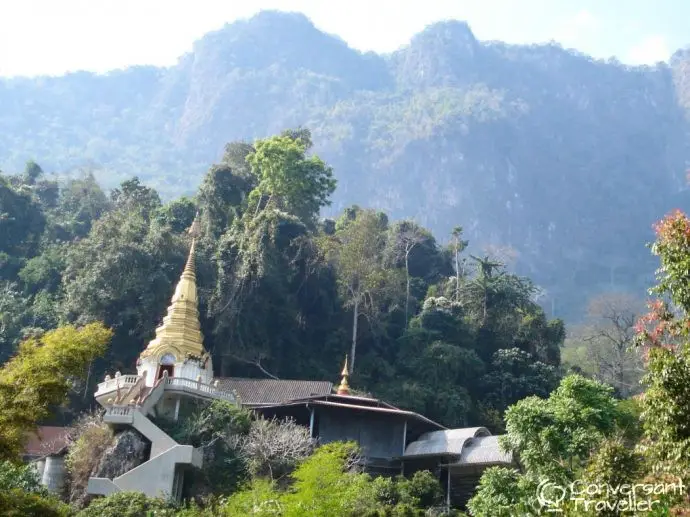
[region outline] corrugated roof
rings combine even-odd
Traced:
[[[241,378],[230,377],[226,378],[218,378],[218,387],[223,390],[234,391],[240,399],[241,404],[250,406],[276,404],[317,396],[327,395],[332,392],[333,384],[328,381],[286,380]]]
[[[499,436],[486,436],[473,439],[463,448],[461,459],[455,465],[461,466],[466,465],[506,464],[512,464],[512,453],[502,451],[499,444]]]
[[[382,400],[369,397],[365,397],[349,395],[344,395],[331,394],[327,395],[313,396],[302,399],[295,399],[290,402],[304,402],[308,401],[321,400],[330,402],[341,403],[349,405],[354,405],[386,408],[396,410],[401,410],[401,409]]]
[[[274,405],[266,405],[256,409],[269,408],[278,406],[285,407],[291,407],[305,405],[329,407],[388,414],[403,416],[420,421],[439,429],[446,429],[441,425],[417,413],[394,408],[338,402],[334,402],[317,397],[309,399],[304,399],[291,401]],[[348,397],[339,397],[343,399]]]
[[[25,454],[29,456],[43,456],[57,454],[68,445],[70,433],[74,430],[70,427],[46,426],[39,426],[36,433],[32,433],[29,438],[25,447]]]
[[[428,432],[423,434],[419,439],[409,444],[406,448],[404,453],[404,457],[413,457],[443,455],[461,455],[467,443],[476,437],[489,437],[490,433],[485,427],[473,427],[471,428],[462,428]]]

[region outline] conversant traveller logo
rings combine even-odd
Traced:
[[[554,513],[563,513],[565,507],[572,510],[593,511],[597,513],[606,511],[631,512],[648,512],[661,505],[663,496],[684,495],[687,488],[679,477],[674,483],[638,483],[613,485],[606,483],[589,483],[578,481],[564,485],[547,480],[543,480],[538,486],[536,495],[539,507],[547,512]]]

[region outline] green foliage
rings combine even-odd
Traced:
[[[315,155],[307,158],[305,154],[311,144],[310,135],[305,143],[304,139],[287,136],[279,136],[257,141],[246,159],[258,181],[256,188],[250,195],[250,206],[253,201],[259,202],[261,196],[266,196],[282,209],[307,221],[318,215],[320,209],[330,203],[329,198],[334,191],[336,184],[331,168]]]
[[[116,208],[103,216],[95,223],[88,236],[71,245],[66,258],[67,265],[63,275],[64,301],[62,311],[66,320],[79,322],[102,321],[114,330],[113,345],[102,362],[96,363],[91,380],[102,379],[106,366],[115,370],[123,370],[132,368],[145,340],[150,337],[170,298],[173,284],[179,277],[187,252],[187,244],[167,226],[162,226],[150,218],[159,205],[157,194],[135,181],[124,183],[121,192],[113,194]]]
[[[49,416],[54,406],[64,403],[74,380],[85,376],[88,366],[96,357],[103,354],[112,335],[111,331],[99,323],[92,323],[83,327],[65,326],[49,332],[38,338],[30,338],[21,343],[18,352],[0,370],[0,407],[4,408],[0,416],[0,457],[13,460],[17,460],[23,450],[23,446],[27,438],[27,433],[35,429],[37,422]]]
[[[37,470],[34,465],[18,465],[4,459],[0,464],[0,492],[16,489],[24,491],[38,494],[43,496],[48,495],[46,489],[41,485]]]
[[[210,403],[191,404],[181,414],[181,418],[177,421],[158,419],[157,424],[179,443],[191,445],[202,449],[204,454],[203,468],[190,471],[186,478],[187,496],[199,500],[214,494],[222,495],[234,492],[240,483],[245,481],[248,473],[246,465],[238,450],[238,440],[249,433],[251,422],[251,415],[249,411],[224,401],[216,400]]]
[[[424,510],[439,504],[442,492],[438,481],[430,472],[418,472],[410,479],[400,478],[394,479],[379,477],[372,480],[369,475],[359,472],[357,465],[358,450],[355,444],[336,442],[319,447],[311,456],[303,460],[291,476],[293,484],[283,489],[272,480],[255,478],[242,490],[233,494],[222,508],[222,516],[235,517],[248,515],[265,516],[269,515],[323,517],[387,516],[419,516],[424,514]]]
[[[110,207],[109,201],[91,172],[82,177],[67,181],[60,191],[60,197],[58,206],[54,213],[53,225],[60,229],[55,231],[56,237],[65,240],[75,237],[83,237],[88,234],[94,222],[100,218]]]
[[[443,492],[439,483],[438,478],[428,471],[416,471],[411,478],[407,478],[401,477],[397,479],[397,489],[400,495],[398,503],[420,508],[428,508],[440,505],[442,501]]]
[[[149,498],[138,492],[119,492],[109,496],[96,499],[94,499],[88,507],[78,512],[75,517],[148,517],[152,515],[163,517],[172,517],[176,515],[175,506],[163,499],[155,498]]]
[[[353,514],[362,502],[362,496],[368,480],[363,474],[348,472],[357,453],[357,446],[352,443],[341,443],[335,442],[321,447],[309,458],[300,465],[292,475],[293,481],[292,490],[283,497],[284,513],[285,517],[309,515],[315,517],[326,517]]]
[[[43,231],[45,224],[45,217],[39,205],[25,189],[14,189],[4,176],[0,175],[0,234],[2,238],[0,242],[0,252],[10,253],[19,257],[26,257],[35,251],[40,235]]]
[[[22,490],[14,488],[6,491],[1,489],[0,494],[0,514],[7,517],[68,517],[72,513],[69,507],[53,497],[40,495],[32,492],[26,492]]]
[[[636,328],[639,342],[647,353],[647,375],[642,379],[647,388],[642,397],[642,417],[644,424],[644,449],[654,472],[677,475],[685,479],[690,471],[690,400],[687,389],[690,378],[690,345],[687,338],[690,319],[690,292],[688,288],[690,273],[687,268],[690,260],[690,219],[677,210],[656,225],[657,239],[651,250],[659,256],[662,267],[658,270],[658,284],[653,291],[657,294],[671,300],[678,310],[673,311],[662,299],[650,303],[650,313],[643,317]]]
[[[618,437],[605,440],[600,444],[598,449],[591,458],[582,476],[582,487],[591,484],[599,486],[621,487],[625,485],[633,486],[642,473],[643,459],[641,455],[633,449],[622,439]],[[591,498],[594,505],[600,501],[607,502],[613,507],[621,499],[620,494],[610,493],[603,493]],[[623,513],[617,510],[603,510],[597,514],[607,517],[615,517]],[[640,498],[643,499],[642,491],[638,489]]]
[[[524,399],[506,410],[506,434],[502,439],[502,445],[518,457],[528,473],[535,478],[544,477],[554,482],[572,481],[578,469],[605,437],[612,435],[616,428],[616,404],[610,387],[577,375],[570,375],[564,379],[556,390],[546,399],[533,396]]]
[[[170,227],[173,232],[178,233],[182,233],[188,230],[191,226],[195,216],[197,209],[194,201],[185,197],[169,202],[158,209],[156,217],[161,224]]]
[[[512,517],[516,515],[532,515],[530,502],[535,498],[536,492],[533,485],[523,476],[517,470],[500,467],[490,467],[483,474],[476,492],[467,505],[470,513],[473,517]]]

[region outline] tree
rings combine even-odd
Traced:
[[[254,149],[247,144],[231,143],[226,148],[226,153],[221,164],[212,166],[202,181],[197,194],[197,200],[201,218],[202,235],[212,239],[217,239],[230,228],[233,222],[241,217],[247,197],[256,186],[257,178],[253,177],[245,158]]]
[[[573,364],[586,368],[586,372],[598,379],[613,386],[623,398],[639,393],[641,387],[639,383],[643,373],[643,362],[639,349],[634,348],[635,324],[639,316],[641,303],[630,295],[610,293],[597,296],[590,301],[587,313],[587,320],[569,340],[570,355],[579,348],[584,354],[585,364],[574,359]]]
[[[462,236],[463,230],[462,226],[457,226],[453,228],[452,235],[453,240],[452,244],[455,267],[455,300],[456,302],[460,301],[460,280],[463,275],[464,277],[464,266],[461,270],[461,265],[460,254],[465,250],[469,243],[467,240],[462,240]]]
[[[475,264],[476,272],[475,276],[463,286],[462,303],[469,309],[482,325],[486,324],[492,312],[501,309],[512,309],[529,304],[529,299],[535,289],[530,282],[510,274],[505,271],[503,264],[494,260],[487,256],[483,258],[471,256]]]
[[[20,456],[29,433],[35,430],[38,421],[49,416],[52,408],[64,402],[74,381],[85,376],[88,366],[95,358],[103,353],[112,335],[111,331],[99,323],[93,323],[82,327],[66,326],[49,332],[38,338],[28,339],[21,343],[18,352],[0,370],[0,407],[4,408],[0,415],[0,458],[17,461]]]
[[[617,428],[617,406],[610,387],[577,375],[570,375],[562,380],[558,388],[546,399],[533,396],[525,398],[509,408],[505,413],[506,433],[501,440],[502,446],[520,459],[527,475],[535,479],[546,478],[554,482],[566,482],[574,480],[575,472],[606,437],[612,436]]]
[[[483,474],[477,491],[468,504],[471,515],[478,517],[524,515],[540,515],[537,488],[540,482],[547,481],[550,486],[567,487],[588,463],[589,458],[606,440],[615,436],[618,431],[618,409],[610,387],[577,375],[570,375],[562,380],[558,388],[547,398],[532,396],[525,398],[509,408],[505,414],[506,434],[498,440],[502,448],[513,455],[521,466],[521,472],[514,469],[494,467],[487,469]],[[557,501],[560,494],[556,491],[553,500]]]
[[[491,407],[501,411],[523,399],[531,395],[547,397],[558,384],[559,380],[558,371],[553,367],[535,359],[533,355],[517,348],[497,350],[494,355],[490,364],[490,371],[480,379],[482,401]]]
[[[273,480],[277,480],[291,472],[297,464],[306,459],[313,451],[316,442],[311,438],[309,429],[296,423],[292,420],[268,420],[260,417],[252,422],[249,432],[246,436],[239,439],[240,455],[248,466],[249,471],[252,476],[266,476]]]
[[[415,248],[427,238],[427,233],[412,221],[400,221],[390,228],[391,235],[390,242],[392,242],[394,257],[397,258],[401,257],[404,262],[406,281],[405,310],[405,327],[408,324],[411,276],[410,275],[410,254]]]
[[[28,185],[35,185],[36,181],[43,173],[43,169],[35,161],[31,160],[26,163],[23,178],[24,182]]]
[[[98,498],[91,502],[89,506],[76,514],[76,517],[142,517],[148,515],[162,515],[160,516],[174,515],[174,505],[162,498],[149,498],[140,492],[117,492],[106,497]]]
[[[74,237],[83,237],[88,234],[94,222],[110,209],[110,202],[96,180],[92,173],[88,173],[80,178],[69,180],[60,191],[60,196],[55,216],[56,223],[65,230],[67,238]]]
[[[690,344],[687,339],[690,326],[690,219],[680,211],[674,211],[655,226],[656,240],[651,247],[654,254],[658,256],[661,264],[657,274],[657,284],[651,291],[661,298],[649,303],[650,312],[640,319],[636,326],[637,340],[647,360],[647,373],[643,379],[646,390],[642,396],[642,414],[646,455],[654,473],[662,473],[680,476],[685,480],[690,470],[690,395],[687,388],[690,384]]]
[[[376,296],[382,292],[386,283],[386,271],[383,265],[383,254],[386,242],[385,235],[386,226],[379,215],[372,210],[359,210],[353,219],[341,224],[332,238],[325,238],[322,242],[326,255],[335,268],[342,294],[346,300],[346,306],[352,307],[352,341],[349,357],[349,370],[353,371],[356,359],[359,317],[364,316],[370,320],[376,311]]]
[[[321,208],[330,204],[329,197],[334,192],[336,184],[331,168],[315,155],[306,157],[308,147],[302,137],[284,136],[276,136],[256,142],[253,150],[246,158],[258,183],[250,197],[256,204],[255,214],[261,205],[265,206],[273,202],[280,208],[298,217],[306,223],[312,222]]]
[[[31,256],[35,253],[39,238],[45,227],[45,216],[40,207],[28,192],[15,189],[6,178],[0,175],[0,237],[0,261],[5,253],[19,257]],[[0,275],[2,275],[2,268],[0,268]]]
[[[125,181],[119,187],[112,190],[110,196],[115,208],[131,212],[136,211],[148,220],[151,214],[161,206],[160,198],[157,192],[153,189],[142,184],[138,177],[133,178]]]

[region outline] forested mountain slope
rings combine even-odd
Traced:
[[[685,108],[689,106],[688,55],[678,52],[669,66],[630,68],[615,62],[600,62],[556,46],[519,46],[477,41],[467,25],[458,21],[435,24],[413,38],[409,45],[388,56],[358,53],[340,40],[317,30],[303,15],[266,12],[204,36],[173,68],[137,67],[104,75],[77,73],[58,78],[12,79],[0,81],[0,167],[8,173],[22,170],[27,159],[35,159],[48,171],[67,172],[83,166],[100,168],[99,179],[108,188],[135,174],[168,197],[194,192],[207,166],[220,157],[226,142],[263,137],[300,125],[311,128],[316,152],[333,166],[338,182],[331,214],[353,203],[383,209],[393,217],[414,217],[443,240],[460,223],[472,245],[501,247],[520,272],[527,274],[548,291],[541,301],[558,316],[576,317],[580,303],[597,290],[642,290],[655,268],[643,244],[651,239],[651,223],[673,207],[685,205],[685,172],[690,153]]]

